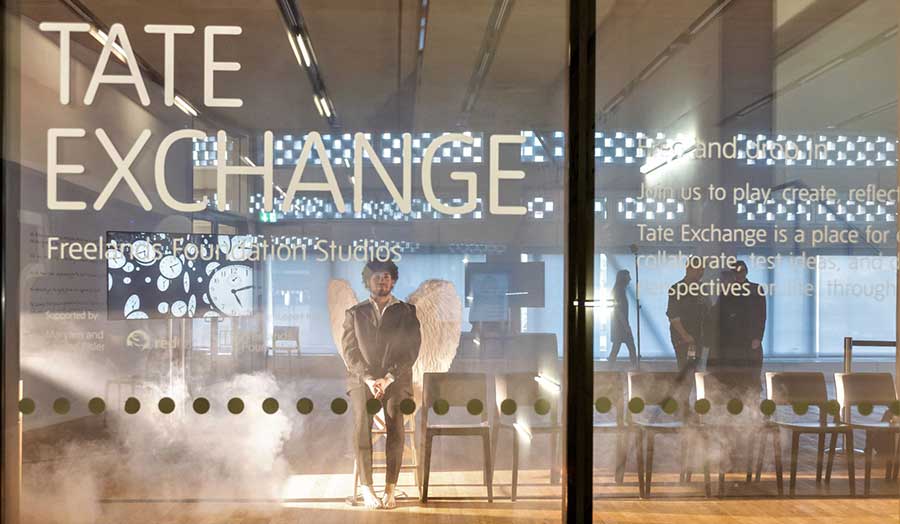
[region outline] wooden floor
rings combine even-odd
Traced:
[[[255,504],[218,503],[214,504],[180,503],[105,503],[89,521],[75,517],[54,522],[91,522],[97,524],[267,524],[307,523],[324,524],[351,522],[366,523],[464,523],[561,522],[560,501],[522,501],[511,504],[508,500],[492,503],[469,501],[435,501],[423,506],[415,502],[405,502],[393,511],[353,508],[341,503]],[[593,521],[597,523],[698,524],[891,524],[900,521],[900,507],[897,500],[823,499],[798,500],[714,500],[710,501],[660,500],[643,501],[633,500],[595,501]]]

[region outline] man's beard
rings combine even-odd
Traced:
[[[376,286],[371,292],[372,296],[381,297],[389,296],[393,288],[385,286],[385,287],[380,286]]]

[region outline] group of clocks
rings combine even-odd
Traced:
[[[254,277],[252,266],[247,262],[247,252],[254,247],[255,237],[246,235],[180,234],[128,232],[108,232],[107,239],[108,318],[112,320],[131,319],[203,318],[245,316],[253,313]]]

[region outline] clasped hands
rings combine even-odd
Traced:
[[[385,395],[387,388],[395,381],[392,375],[389,374],[384,377],[376,379],[370,378],[364,381],[375,399],[380,399]]]

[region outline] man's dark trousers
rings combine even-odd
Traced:
[[[386,484],[396,484],[402,463],[405,435],[404,430],[404,416],[400,409],[400,403],[405,399],[412,398],[411,380],[399,379],[388,387],[385,396],[381,398],[384,408],[386,433]],[[355,442],[357,443],[356,456],[360,480],[365,485],[373,485],[373,450],[371,432],[373,417],[367,410],[367,401],[374,398],[367,386],[362,385],[348,390],[354,419]]]

